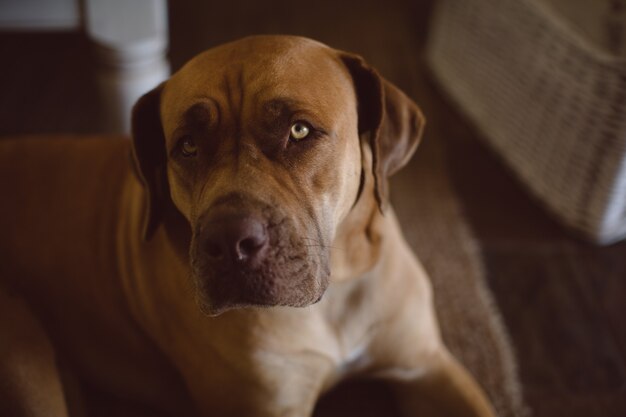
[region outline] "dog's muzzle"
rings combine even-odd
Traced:
[[[251,306],[305,306],[314,303],[320,299],[328,283],[329,274],[328,261],[330,255],[323,245],[310,245],[306,231],[297,230],[294,222],[274,207],[236,194],[216,201],[200,218],[194,231],[190,255],[193,276],[202,308],[210,315],[216,315],[233,308]]]

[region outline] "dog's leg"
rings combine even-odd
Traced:
[[[400,407],[406,417],[430,416],[445,417],[494,417],[493,409],[479,385],[458,361],[449,353],[442,340],[433,304],[432,288],[426,274],[419,264],[411,262],[407,270],[392,271],[398,279],[391,288],[390,293],[386,295],[387,299],[392,299],[396,302],[389,305],[394,316],[374,339],[373,347],[378,354],[375,360],[381,371],[379,375],[390,380],[398,398]]]
[[[400,408],[404,416],[409,417],[425,416],[434,417],[494,417],[495,413],[487,400],[482,390],[468,373],[444,347],[430,361],[427,369],[418,371],[419,376],[393,380],[394,391],[399,401]]]
[[[40,324],[30,309],[22,299],[10,296],[0,288],[0,415],[21,417],[26,416],[67,417],[68,414],[58,370],[55,361],[53,347]]]

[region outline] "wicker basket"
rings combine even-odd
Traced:
[[[626,237],[626,56],[623,42],[626,24],[626,0],[439,0],[434,12],[428,48],[429,65],[443,87],[482,131],[486,140],[504,159],[527,187],[564,223],[598,243],[608,244]]]

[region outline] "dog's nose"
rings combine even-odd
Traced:
[[[211,218],[208,223],[205,238],[205,247],[209,258],[215,262],[227,262],[245,264],[254,264],[259,262],[264,258],[269,239],[265,223],[259,219],[253,216],[248,215],[246,216],[224,216]]]

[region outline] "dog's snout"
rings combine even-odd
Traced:
[[[307,306],[317,301],[328,285],[329,272],[327,251],[321,251],[321,247],[310,247],[303,236],[309,235],[307,228],[297,223],[293,217],[286,214],[282,206],[257,199],[250,195],[230,193],[214,198],[192,224],[193,235],[189,254],[190,258],[191,277],[196,285],[202,308],[210,315],[216,315],[232,308],[246,306]]]
[[[251,265],[258,264],[264,257],[269,241],[266,224],[258,217],[251,215],[242,215],[238,216],[228,215],[218,215],[208,219],[204,239],[206,253],[211,261],[227,264],[246,264]]]

